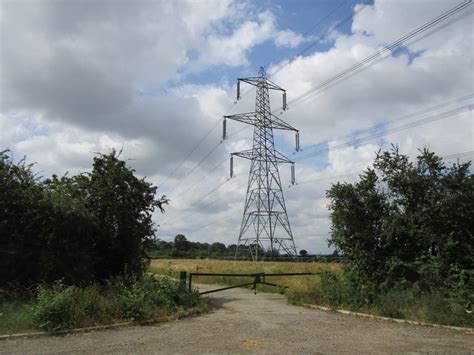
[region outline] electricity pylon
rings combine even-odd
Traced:
[[[278,163],[291,163],[291,183],[295,184],[295,176],[294,163],[274,148],[274,141],[273,130],[277,129],[294,131],[296,139],[296,150],[299,151],[299,131],[270,112],[269,90],[283,91],[283,109],[286,110],[286,91],[268,79],[262,66],[257,77],[239,78],[237,84],[237,100],[240,100],[240,83],[243,82],[257,87],[255,112],[224,116],[223,129],[223,138],[226,139],[226,119],[242,122],[254,126],[253,141],[252,149],[231,153],[230,164],[230,176],[233,177],[233,157],[237,156],[251,161],[246,198],[235,257],[238,256],[239,248],[247,247],[254,261],[258,260],[259,252],[270,252],[270,256],[277,255],[282,251],[293,257],[297,256],[293,235],[289,221],[278,168]]]

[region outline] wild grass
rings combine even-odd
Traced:
[[[94,284],[84,287],[66,285],[59,281],[52,285],[40,285],[34,293],[29,296],[18,300],[14,300],[17,290],[9,295],[8,292],[2,292],[3,298],[0,303],[0,334],[9,334],[34,330],[44,330],[52,332],[64,329],[108,324],[127,321],[138,321],[150,319],[157,320],[164,320],[170,317],[182,317],[186,315],[204,312],[209,308],[208,301],[199,297],[197,293],[184,291],[178,283],[168,278],[152,279],[146,276],[145,278],[125,282],[119,279],[111,281],[106,284]]]
[[[13,333],[29,331],[34,330],[35,328],[33,320],[32,308],[33,306],[33,301],[29,300],[30,301],[25,300],[23,301],[5,301],[0,303],[0,334]]]

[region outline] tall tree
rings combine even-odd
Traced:
[[[130,168],[123,160],[119,159],[120,154],[114,150],[109,154],[101,154],[94,158],[92,171],[83,175],[79,181],[86,199],[87,209],[93,214],[96,221],[104,232],[97,242],[98,260],[98,274],[106,277],[111,274],[126,273],[140,275],[145,271],[147,263],[144,245],[154,236],[155,230],[152,215],[158,203],[154,198],[157,188],[143,178],[136,178],[134,169]]]

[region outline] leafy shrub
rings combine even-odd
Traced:
[[[326,273],[322,275],[320,283],[314,286],[311,295],[314,301],[324,304],[333,308],[337,308],[343,306],[343,305],[350,308],[355,308],[362,303],[361,299],[358,297],[354,297],[355,293],[353,285],[345,276],[344,274],[338,273]]]
[[[150,278],[144,278],[133,283],[129,288],[124,290],[122,296],[122,315],[127,318],[132,319],[142,319],[149,317],[152,308],[159,309],[166,311],[176,311],[183,307],[191,307],[196,306],[199,302],[199,295],[195,292],[189,292],[186,290],[181,290],[178,283],[166,277],[164,277],[158,280]]]
[[[148,296],[141,286],[135,285],[127,289],[124,290],[121,296],[121,312],[123,317],[127,319],[136,320],[141,320],[150,317],[151,309],[151,303]]]
[[[40,328],[48,331],[52,331],[66,328],[70,328],[74,326],[79,313],[76,307],[74,296],[75,288],[72,286],[66,286],[60,282],[57,282],[51,289],[44,286],[39,286],[38,289],[37,302],[33,308],[33,315],[34,323]]]

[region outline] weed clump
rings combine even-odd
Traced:
[[[38,287],[37,302],[33,308],[33,320],[35,325],[42,329],[50,331],[73,327],[76,323],[78,312],[76,304],[75,290],[73,286],[65,286],[60,282],[56,282],[52,288],[41,286]]]

